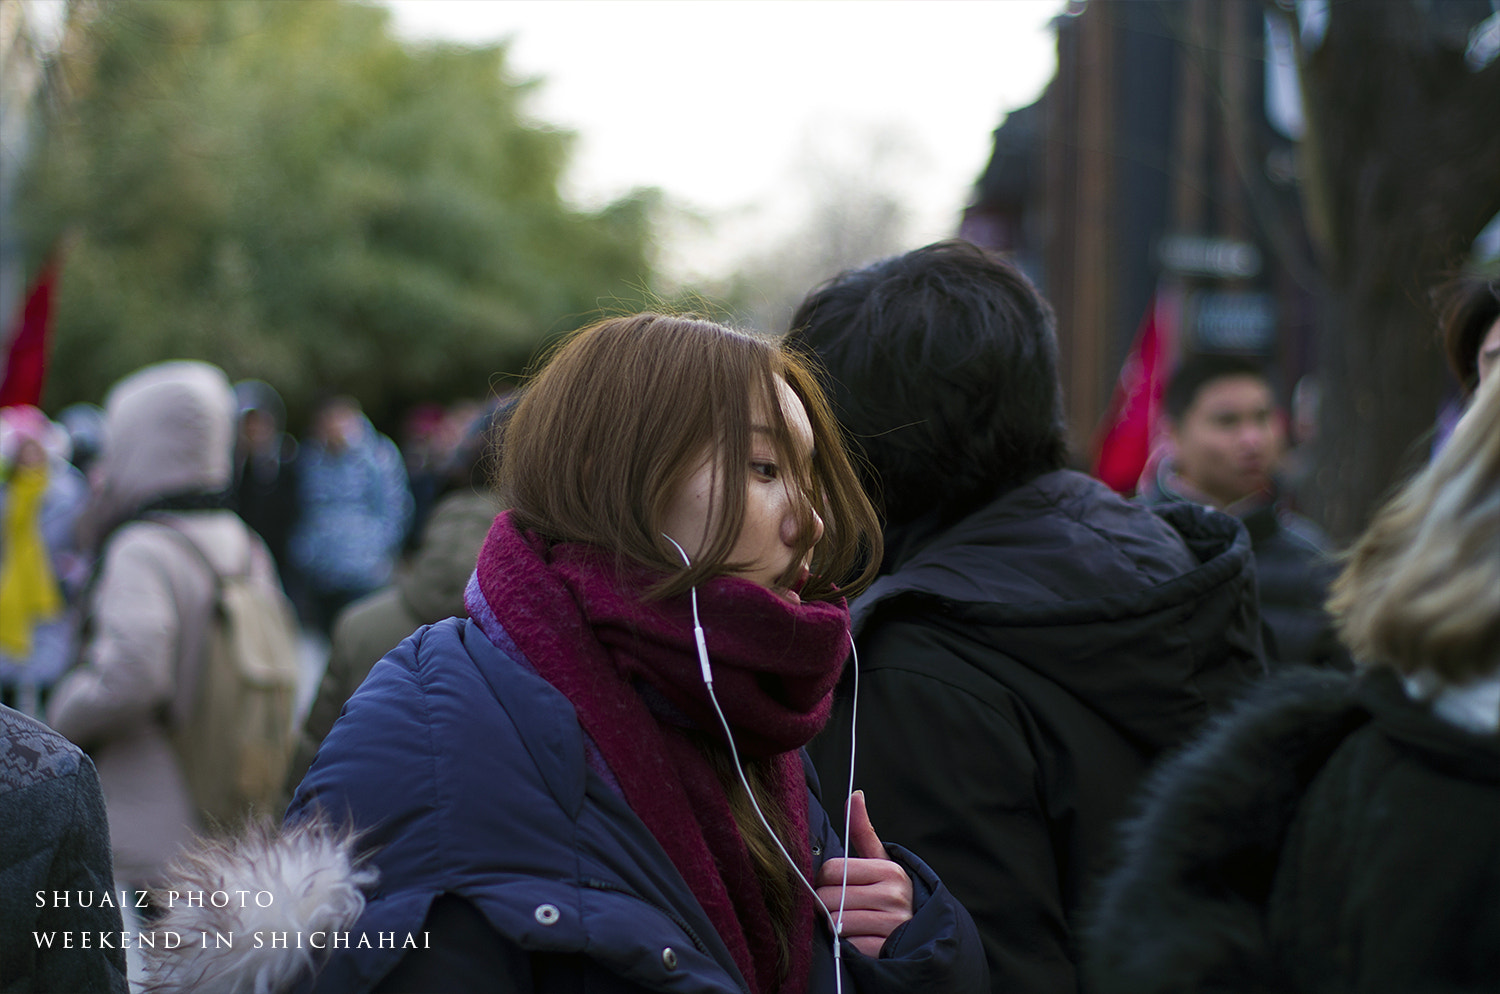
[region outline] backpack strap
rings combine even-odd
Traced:
[[[213,577],[216,587],[222,586],[222,581],[229,576],[240,578],[249,578],[253,563],[253,542],[246,542],[243,564],[237,571],[226,575],[219,572],[199,546],[189,535],[175,524],[171,516],[156,511],[144,515],[139,519],[162,525],[188,547],[207,572]]]
[[[188,642],[185,638],[177,659],[176,690],[167,712],[168,723],[174,727],[183,724],[191,712],[197,697],[198,679],[212,635],[215,614],[222,596],[224,579],[197,543],[165,514],[149,513],[142,516],[139,520],[157,525],[160,532],[172,535],[177,543],[188,550],[207,575],[213,591],[208,614],[191,634],[192,651],[188,651]],[[179,619],[186,618],[179,601],[177,606]],[[247,546],[245,573],[249,570],[249,551]],[[190,634],[184,628],[183,635]]]

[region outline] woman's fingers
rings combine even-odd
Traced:
[[[840,902],[842,897],[841,935],[866,955],[877,956],[886,939],[904,922],[912,917],[913,888],[909,877],[899,865],[888,860],[857,859],[851,860],[834,859],[826,862],[819,872],[817,894],[820,901],[837,920],[840,915]],[[845,866],[848,870],[848,887],[843,886]]]
[[[861,884],[855,884],[854,861],[851,865],[850,881],[843,903],[845,912],[853,910],[888,911],[910,916],[912,893],[910,881],[897,865],[889,864],[899,873],[899,877],[882,874],[880,878]],[[817,893],[820,900],[832,911],[837,912],[842,888],[841,878],[836,871],[830,879],[819,875]]]
[[[847,882],[850,889],[885,883],[891,883],[910,891],[910,882],[904,870],[897,864],[888,860],[858,859],[828,859],[820,869],[815,882],[819,888],[827,886],[835,890],[844,882],[844,865],[848,866]]]
[[[865,955],[877,956],[888,936],[913,915],[913,886],[904,869],[887,858],[886,851],[870,821],[862,790],[849,799],[850,833],[850,850],[860,858],[826,860],[817,874],[817,897],[836,919],[842,910],[841,935]]]
[[[849,835],[850,849],[855,856],[872,860],[883,860],[887,858],[887,854],[870,820],[863,791],[853,792],[848,801],[850,820]]]
[[[877,938],[882,942],[906,919],[893,913],[887,912],[855,911],[845,911],[843,922],[842,937],[852,940],[863,937]]]

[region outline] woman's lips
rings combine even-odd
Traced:
[[[784,597],[795,604],[801,604],[800,590],[804,588],[810,576],[810,568],[804,564],[799,570],[791,586],[782,592]]]

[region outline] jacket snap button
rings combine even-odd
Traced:
[[[814,856],[822,856],[823,849],[820,843],[814,842],[811,848],[811,854]]]
[[[535,918],[540,924],[549,926],[555,924],[560,918],[560,911],[555,905],[549,904],[542,904],[536,908],[534,915]]]
[[[672,971],[676,969],[678,964],[678,956],[672,948],[668,947],[662,951],[662,961],[663,965],[668,971]]]

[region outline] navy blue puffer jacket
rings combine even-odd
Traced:
[[[661,991],[736,994],[748,990],[729,953],[666,853],[619,795],[588,764],[584,737],[569,701],[511,652],[497,648],[473,622],[452,619],[417,631],[375,667],[330,732],[287,813],[293,823],[318,810],[363,830],[381,879],[354,928],[353,949],[336,951],[316,980],[317,992],[369,992],[400,963],[407,934],[422,942],[423,924],[436,898],[449,893],[469,903],[522,961],[546,962],[549,978],[566,977],[568,988],[601,992]],[[988,989],[982,949],[971,919],[926,865],[894,844],[886,848],[914,880],[915,916],[890,937],[878,960],[843,945],[843,991],[865,994],[926,991],[960,994]],[[816,861],[842,855],[842,847],[817,798],[817,784],[809,766],[809,821]],[[834,991],[834,962],[825,925],[815,935],[811,993]],[[495,977],[495,991],[534,990],[529,977]],[[379,933],[398,938],[382,950]],[[359,934],[370,935],[369,948],[360,949]]]

